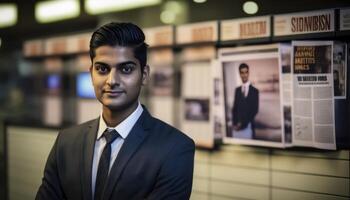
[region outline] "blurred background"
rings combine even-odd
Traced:
[[[9,1],[1,0],[0,5],[0,199],[32,199],[41,178],[43,165],[59,129],[70,126],[97,117],[100,112],[100,104],[94,99],[88,71],[91,62],[88,54],[88,46],[91,33],[99,26],[112,21],[126,21],[135,23],[146,30],[156,27],[168,25],[178,26],[191,23],[204,22],[259,16],[350,7],[349,0],[257,0],[253,1],[237,0],[56,0],[49,1],[17,0]],[[349,150],[325,151],[299,149],[288,151],[257,147],[251,147],[232,145],[224,145],[218,150],[204,150],[199,148],[196,152],[195,175],[192,199],[339,199],[344,200],[350,198],[349,163]],[[186,62],[191,60],[191,55],[201,55],[195,61],[207,61],[215,57],[218,44],[210,44],[213,50],[207,50],[203,53],[189,53],[185,49],[192,46],[170,45],[150,48],[149,58],[151,69],[157,69],[150,87],[144,89],[141,101],[157,116],[179,128],[182,120],[177,111],[181,106],[177,101],[186,89],[181,90],[181,80],[186,79],[180,68]],[[252,42],[248,44],[271,44],[271,40]],[[230,43],[229,47],[247,45],[243,43]],[[199,130],[207,130],[205,119]],[[335,35],[330,35],[323,39],[335,40]],[[347,35],[337,38],[348,42]],[[208,64],[199,63],[204,69]],[[279,40],[290,42],[291,39]]]

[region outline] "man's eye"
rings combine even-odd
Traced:
[[[108,70],[108,67],[100,65],[97,65],[96,68],[97,71],[101,73],[105,73],[108,72],[109,68]]]
[[[133,68],[133,66],[131,66],[125,65],[127,66],[122,66],[120,70],[122,71],[122,73],[128,74],[132,72]]]

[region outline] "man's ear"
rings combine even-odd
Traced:
[[[142,85],[146,85],[148,83],[150,74],[150,69],[149,65],[146,65],[143,70],[142,75]]]
[[[92,73],[93,75],[93,69],[92,64],[89,68],[90,75],[91,79],[93,78]]]

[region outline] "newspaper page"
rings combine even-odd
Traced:
[[[199,47],[188,47],[184,49],[179,56],[182,63],[181,66],[181,99],[180,105],[181,105],[180,129],[191,137],[194,141],[197,147],[200,147],[210,149],[215,146],[215,140],[213,131],[212,114],[211,105],[210,101],[212,97],[213,85],[211,79],[211,60],[215,58],[215,48],[212,46],[203,46]]]
[[[182,98],[181,102],[182,106],[182,113],[180,118],[181,126],[181,130],[188,135],[194,140],[196,145],[205,148],[214,148],[214,135],[212,131],[212,127],[210,109],[210,93],[212,88],[210,79],[211,75],[210,76],[211,69],[210,62],[189,62],[182,65],[183,82],[182,87]]]
[[[333,57],[333,41],[292,41],[292,59],[293,89],[292,118],[293,144],[300,146],[312,146],[324,149],[336,149],[334,118],[334,108],[333,73],[333,65],[332,61]]]
[[[213,87],[212,88],[212,93],[210,101],[211,103],[211,107],[212,113],[211,111],[213,122],[213,126],[212,126],[214,134],[214,139],[217,140],[221,140],[223,137],[225,130],[225,120],[224,99],[223,92],[222,73],[222,69],[220,65],[221,64],[219,60],[215,59],[213,59],[211,63],[211,67],[212,83]]]
[[[150,73],[151,78],[148,86],[149,100],[148,98],[149,107],[153,115],[174,126],[177,126],[174,113],[176,100],[173,96],[175,88],[175,70],[173,65],[174,61],[174,56],[172,50],[169,48],[163,48],[161,49],[152,49],[149,53],[149,62],[148,62],[152,69]]]
[[[346,93],[347,89],[346,87],[347,79],[346,81],[347,75],[346,67],[347,65],[347,47],[346,43],[339,42],[335,42],[334,44],[333,57],[333,63],[334,93],[334,98],[337,99],[346,99]]]
[[[279,57],[280,69],[281,91],[283,111],[283,120],[284,124],[283,133],[285,146],[292,146],[292,119],[291,115],[292,101],[292,84],[291,61],[291,49],[292,49],[290,44],[280,44],[279,49]]]

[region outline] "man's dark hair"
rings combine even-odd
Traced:
[[[242,70],[240,69],[247,68],[249,72],[249,66],[245,63],[241,63],[239,66],[239,72]]]
[[[121,23],[111,22],[100,27],[92,34],[90,42],[90,52],[89,50],[91,62],[96,55],[95,51],[98,47],[106,45],[111,46],[116,46],[129,47],[133,48],[134,55],[139,61],[141,65],[142,72],[147,63],[147,50],[148,46],[145,42],[145,36],[142,30],[136,25],[132,23]]]

